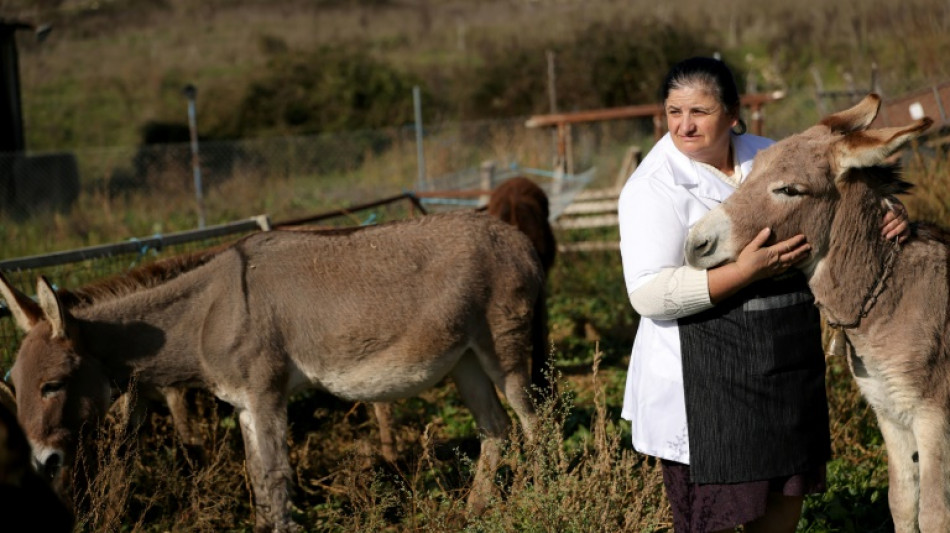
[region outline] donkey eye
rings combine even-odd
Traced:
[[[787,196],[797,196],[805,193],[792,186],[783,186],[775,189],[772,191],[775,193]]]
[[[58,381],[44,383],[41,387],[41,393],[43,397],[47,397],[52,395],[64,389],[66,385],[62,382]]]

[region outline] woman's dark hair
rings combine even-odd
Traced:
[[[675,64],[668,73],[661,89],[661,101],[665,102],[672,90],[693,87],[701,87],[715,97],[727,113],[739,117],[740,99],[736,83],[733,74],[726,64],[721,60],[709,57],[693,57]],[[740,134],[746,131],[745,123],[740,118],[736,133]]]

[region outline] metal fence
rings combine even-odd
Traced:
[[[194,251],[232,239],[259,227],[248,218],[264,212],[272,223],[317,223],[328,226],[365,224],[406,217],[421,205],[410,202],[381,202],[363,210],[353,208],[369,201],[419,192],[429,210],[469,206],[479,199],[438,199],[438,191],[489,189],[514,174],[533,176],[552,198],[552,217],[556,217],[578,192],[595,178],[593,167],[610,177],[630,143],[650,136],[650,124],[616,122],[590,125],[574,131],[575,167],[589,170],[574,177],[548,171],[556,157],[556,141],[548,131],[525,129],[523,119],[432,126],[425,129],[421,179],[414,130],[409,127],[320,136],[199,143],[202,200],[196,195],[189,143],[78,150],[70,153],[0,154],[0,270],[22,291],[33,295],[37,274],[43,274],[59,287],[74,288],[156,259]],[[0,309],[0,369],[11,360],[19,337],[10,319]],[[210,231],[195,231],[201,209]],[[94,253],[96,245],[118,240],[122,243]],[[484,170],[489,160],[493,172],[486,182]],[[36,247],[33,241],[46,239],[48,245]]]
[[[34,294],[38,271],[61,287],[77,287],[94,280],[111,276],[163,257],[169,257],[207,248],[249,233],[269,228],[269,222],[265,216],[257,216],[249,219],[193,231],[189,231],[143,239],[133,239],[125,242],[0,261],[0,269],[9,282],[26,294]],[[21,335],[17,329],[4,302],[0,302],[0,368],[9,368]]]

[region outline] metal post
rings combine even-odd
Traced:
[[[23,152],[25,148],[25,139],[22,115],[18,55],[15,36],[15,31],[23,29],[32,29],[32,25],[22,22],[0,19],[0,123],[0,152]]]
[[[423,190],[426,180],[426,175],[424,154],[423,141],[422,116],[421,107],[421,92],[419,86],[413,86],[413,98],[415,118],[415,129],[417,149],[418,181],[417,186],[417,190]]]
[[[194,85],[189,84],[183,88],[183,92],[188,100],[188,113],[191,144],[192,162],[195,192],[198,215],[198,228],[205,228],[205,212],[203,202],[203,194],[199,155],[195,105],[195,101],[197,90]]]

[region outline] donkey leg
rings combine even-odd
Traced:
[[[888,459],[889,487],[888,496],[889,506],[895,528],[895,533],[912,533],[917,531],[918,495],[918,465],[915,461],[917,446],[914,436],[910,430],[886,416],[878,416],[878,423],[884,438]]]
[[[476,513],[482,512],[487,505],[493,486],[492,479],[500,461],[501,453],[501,442],[507,438],[510,420],[498,397],[492,382],[479,363],[474,354],[467,352],[459,361],[452,374],[460,395],[467,408],[471,411],[479,429],[481,446],[471,493],[468,500],[469,509]]]
[[[123,431],[123,438],[127,438],[137,432],[146,421],[148,409],[145,400],[139,397],[137,392],[130,391],[126,391],[119,396],[109,408],[110,412],[114,413],[119,424]]]
[[[393,427],[393,417],[392,404],[387,402],[373,402],[374,413],[377,420],[381,445],[381,452],[384,459],[393,464],[398,458]]]
[[[495,352],[479,352],[479,361],[484,371],[498,388],[517,415],[523,431],[528,440],[532,440],[537,422],[535,407],[530,390],[530,370],[528,362],[522,355],[531,353],[530,342],[520,342],[516,339],[507,339],[501,338],[496,340]],[[495,356],[494,354],[510,354],[512,357]]]
[[[178,387],[161,388],[161,392],[164,397],[171,416],[174,427],[179,436],[186,445],[198,445],[202,444],[201,440],[194,428],[195,423],[189,411],[186,395],[186,390]]]
[[[291,481],[291,473],[286,442],[287,428],[286,405],[273,405],[266,409],[256,406],[240,409],[239,416],[246,456],[246,468],[251,482],[255,511],[255,532],[273,532],[299,531],[300,527],[293,523],[290,516],[289,486]]]
[[[204,440],[198,428],[198,423],[187,401],[187,390],[179,387],[167,387],[160,390],[165,399],[175,430],[182,442],[189,461],[194,461],[200,464],[205,464],[207,460],[204,447]]]
[[[939,410],[921,410],[914,422],[914,432],[918,446],[919,494],[919,528],[922,533],[950,531],[950,502],[947,495],[950,466],[947,461],[950,457],[950,448],[949,435],[945,415]]]

